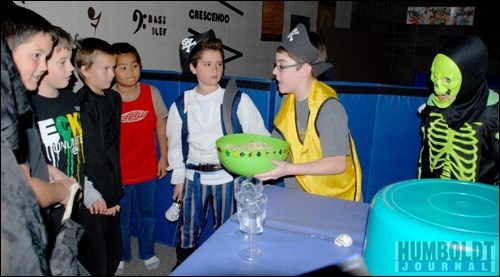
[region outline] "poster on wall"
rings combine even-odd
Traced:
[[[290,31],[291,31],[300,23],[304,24],[306,30],[310,31],[310,18],[308,17],[292,14],[291,16],[290,27]]]
[[[318,10],[316,28],[316,32],[319,36],[324,37],[330,32],[328,31],[335,27],[336,15],[335,17],[336,9],[336,3],[332,1],[318,1]]]
[[[262,22],[261,37],[261,41],[282,41],[282,35],[284,12],[284,1],[263,1],[262,6]]]
[[[406,24],[419,25],[443,25],[472,26],[474,21],[475,7],[408,7],[406,20]]]

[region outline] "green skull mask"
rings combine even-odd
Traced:
[[[437,54],[432,64],[431,69],[431,79],[434,84],[434,88],[435,94],[432,100],[434,104],[438,107],[443,109],[447,108],[452,104],[456,97],[460,89],[462,81],[462,75],[459,68],[453,60],[446,56],[442,54]]]

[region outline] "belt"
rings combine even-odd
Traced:
[[[203,172],[211,172],[221,170],[223,169],[223,166],[219,164],[201,164],[197,165],[189,164],[186,167],[186,168]]]

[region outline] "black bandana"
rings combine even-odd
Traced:
[[[211,29],[206,32],[185,38],[181,42],[179,46],[179,52],[181,64],[182,72],[185,74],[190,74],[191,72],[189,66],[189,58],[191,57],[192,51],[195,47],[195,46],[201,42],[205,39],[212,38],[216,38],[214,31]]]

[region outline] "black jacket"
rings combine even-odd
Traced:
[[[106,202],[107,207],[112,207],[118,204],[123,195],[122,182],[120,164],[120,140],[121,106],[121,97],[119,93],[113,90],[104,90],[104,96],[98,95],[91,90],[86,84],[77,93],[81,109],[81,119],[82,127],[85,131],[83,140],[85,152],[85,174],[101,194]]]

